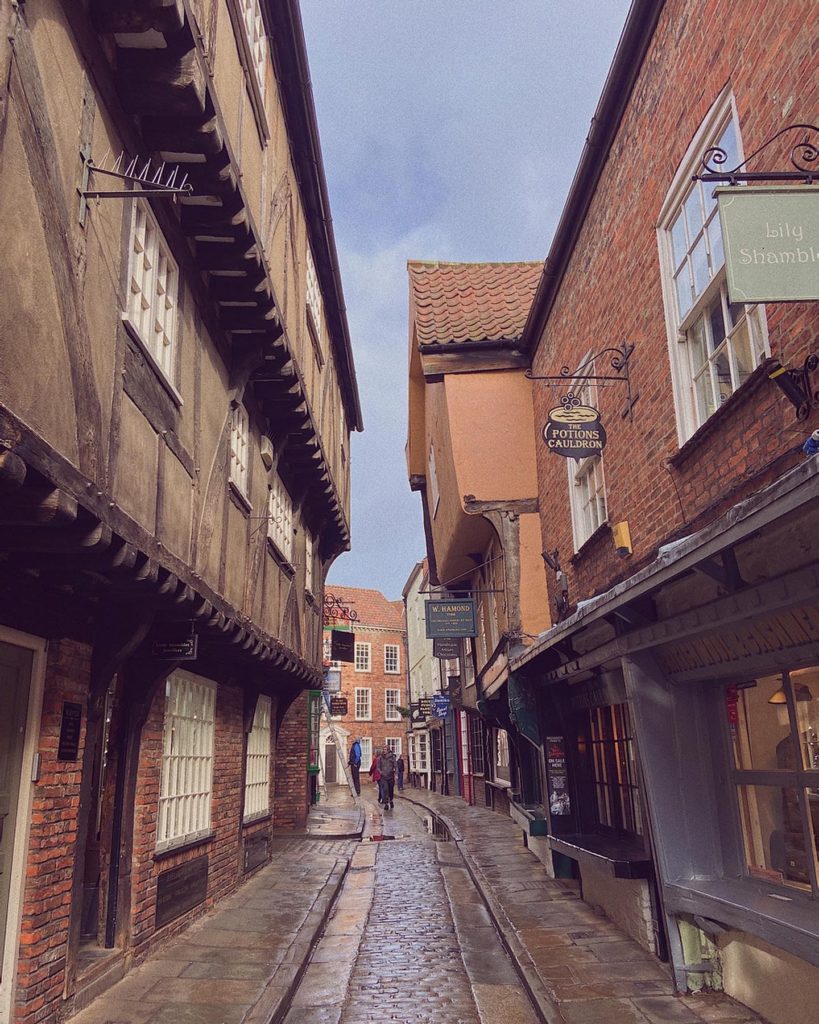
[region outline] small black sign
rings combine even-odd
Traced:
[[[418,703],[420,712],[423,718],[426,719],[432,717],[432,697],[421,697]]]
[[[420,702],[413,702],[410,706],[410,717],[413,724],[417,723],[422,725],[426,720],[426,715],[422,710]]]
[[[568,790],[565,745],[564,736],[548,736],[546,743],[546,756],[549,796],[549,809],[551,814],[555,816],[565,816],[571,814],[571,802]]]
[[[208,865],[208,855],[206,854],[195,859],[172,868],[159,875],[157,882],[155,928],[159,928],[172,921],[205,900],[207,893]]]
[[[77,761],[78,757],[82,715],[82,704],[72,702],[63,702],[57,759],[61,761]]]
[[[606,431],[600,421],[599,411],[591,406],[583,405],[577,396],[570,392],[561,399],[561,406],[550,410],[548,420],[543,429],[543,435],[547,448],[554,453],[577,461],[601,454],[607,439]]]
[[[348,714],[348,699],[345,697],[331,697],[329,706],[330,714],[334,716],[344,716]]]
[[[153,658],[160,660],[196,660],[198,651],[198,637],[194,632],[194,621],[186,620],[184,621],[158,622],[153,627],[151,637]]]
[[[433,640],[433,656],[443,660],[454,660],[460,657],[460,638],[450,638],[438,637]]]
[[[331,632],[331,660],[343,662],[353,663],[355,659],[355,633],[348,630],[333,629]]]

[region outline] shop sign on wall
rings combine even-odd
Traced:
[[[441,719],[446,718],[450,708],[450,698],[448,694],[435,694],[431,699],[432,713],[434,717]]]
[[[330,714],[334,716],[344,716],[348,714],[348,699],[345,697],[340,697],[334,696],[330,698],[329,706]]]
[[[729,299],[734,303],[774,301],[778,302],[819,300],[819,186],[798,185],[785,187],[759,186],[725,187],[716,189],[724,249]]]
[[[600,420],[600,412],[592,406],[584,405],[579,397],[571,391],[561,398],[561,406],[550,409],[547,422],[543,429],[543,435],[547,448],[555,454],[580,461],[585,458],[600,455],[606,443],[607,437],[606,432]]]
[[[571,806],[568,788],[565,746],[565,740],[563,736],[548,736],[546,744],[546,757],[548,776],[549,800],[549,809],[551,814],[557,816],[563,816],[571,814]]]
[[[460,643],[459,638],[442,637],[438,637],[433,640],[433,656],[439,659],[446,660],[457,660],[460,656]]]
[[[428,600],[425,605],[426,627],[427,639],[468,637],[477,636],[475,602],[471,599],[462,599],[458,600]]]

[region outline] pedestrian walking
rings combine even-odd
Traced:
[[[378,759],[377,767],[380,774],[382,786],[382,802],[386,808],[391,809],[394,807],[394,791],[396,768],[396,761],[394,751],[385,745]]]
[[[404,779],[405,763],[402,755],[399,757],[396,763],[397,777],[397,787],[399,791],[403,791],[404,787]]]
[[[373,758],[370,766],[369,773],[372,782],[376,782],[378,789],[378,801],[380,805],[382,802],[382,797],[381,774],[378,765],[380,751],[377,747],[374,752]]]
[[[353,783],[356,795],[360,795],[361,790],[360,785],[361,745],[359,737],[354,737],[351,747],[348,759],[348,763],[350,767]]]

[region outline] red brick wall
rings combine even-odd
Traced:
[[[18,965],[15,1018],[20,1024],[53,1019],[62,1001],[70,911],[85,725],[84,714],[80,740],[79,759],[75,762],[57,762],[57,756],[63,701],[86,703],[90,665],[90,648],[77,642],[63,640],[49,643],[47,656],[39,750],[41,758],[39,782],[34,787]]]
[[[773,480],[803,458],[795,449],[819,423],[816,412],[807,424],[796,424],[793,407],[767,378],[738,392],[712,420],[712,427],[670,463],[678,448],[656,232],[659,213],[675,173],[697,129],[720,92],[729,82],[735,95],[744,150],[748,154],[787,123],[815,121],[818,98],[815,34],[807,30],[816,14],[811,0],[776,0],[740,5],[726,0],[673,0],[667,3],[533,363],[537,374],[555,374],[562,365],[576,365],[586,353],[629,340],[637,345],[631,362],[632,388],[640,393],[632,421],[620,415],[625,390],[620,384],[597,392],[608,440],[603,459],[610,523],[629,520],[634,555],[620,559],[606,530],[587,544],[574,561],[566,460],[537,445],[538,471],[544,549],[558,549],[570,579],[570,597],[573,602],[602,591],[652,559],[663,541],[695,531],[730,506]],[[818,307],[814,304],[767,304],[767,319],[772,356],[796,366],[817,346]],[[561,393],[536,383],[535,407],[538,430]],[[788,146],[784,144],[767,152],[764,165],[786,166]]]
[[[286,713],[280,729],[276,743],[275,794],[274,805],[274,825],[279,828],[301,828],[305,825],[308,809],[307,745],[308,741],[308,696],[305,691],[296,698]]]

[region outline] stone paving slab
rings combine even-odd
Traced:
[[[757,1014],[721,993],[683,996],[675,992],[669,970],[610,921],[583,902],[575,891],[549,877],[540,861],[521,845],[520,829],[513,821],[486,808],[469,806],[459,798],[414,789],[404,791],[399,797],[437,815],[449,830],[532,999],[545,1020],[557,1024],[705,1024],[766,1024]],[[480,926],[478,917],[471,926]]]
[[[340,857],[339,842],[281,837],[273,840],[273,861],[178,937],[169,941],[86,1008],[70,1019],[75,1024],[267,1024],[283,1012],[298,984],[345,877],[356,846],[348,840]]]

